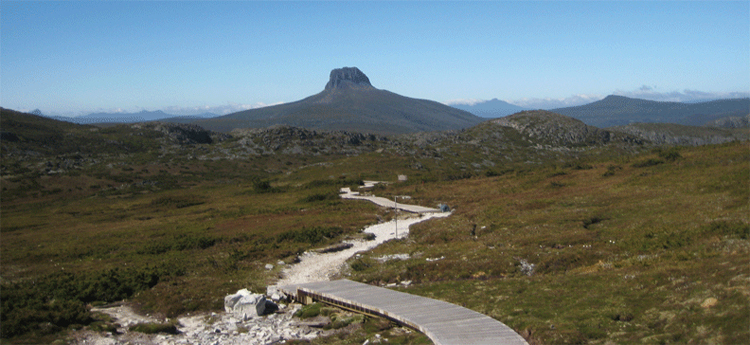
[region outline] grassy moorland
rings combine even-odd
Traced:
[[[494,317],[517,330],[533,344],[626,343],[666,344],[670,343],[715,344],[745,344],[750,338],[750,232],[749,217],[750,169],[746,142],[715,146],[664,150],[614,159],[594,160],[573,166],[547,166],[491,177],[478,177],[447,183],[391,187],[384,193],[409,194],[424,205],[443,200],[456,208],[452,217],[414,226],[408,240],[387,243],[358,259],[350,260],[352,279],[377,284],[410,280],[414,283],[405,291],[456,303]],[[374,258],[395,253],[411,254],[411,259],[377,264]],[[427,258],[445,258],[434,262]]]
[[[339,200],[336,191],[343,186],[355,187],[361,179],[394,180],[397,174],[409,174],[409,181],[378,188],[377,195],[411,195],[416,204],[431,206],[445,202],[456,210],[451,217],[417,225],[407,240],[390,242],[350,262],[349,278],[375,284],[411,280],[410,292],[454,302],[497,318],[537,344],[588,343],[742,343],[750,337],[748,215],[750,171],[747,142],[691,148],[645,150],[643,146],[583,146],[572,149],[549,148],[506,127],[484,124],[444,139],[427,134],[397,141],[374,139],[331,153],[309,147],[285,133],[253,138],[238,136],[205,143],[184,142],[152,127],[118,126],[99,128],[19,117],[3,110],[0,289],[3,343],[46,343],[65,338],[65,330],[93,327],[97,321],[87,306],[126,300],[143,312],[171,317],[190,312],[222,309],[223,296],[244,287],[260,292],[278,277],[279,267],[267,272],[264,264],[295,260],[297,253],[359,235],[361,227],[393,215],[366,202]],[[390,328],[383,321],[363,319],[361,329],[348,338],[320,339],[316,343],[351,343],[366,338],[365,333]],[[393,341],[422,344],[426,339],[417,334],[389,334]],[[409,260],[377,263],[375,257],[395,253],[410,253]],[[316,135],[322,149],[351,137]],[[291,153],[300,148],[305,154],[281,154],[286,147]]]

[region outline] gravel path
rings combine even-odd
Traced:
[[[406,219],[402,219],[398,220],[398,236],[396,236],[395,221],[378,224],[367,227],[364,231],[366,233],[371,233],[375,235],[375,239],[371,241],[348,241],[354,245],[350,248],[339,252],[320,254],[307,252],[300,256],[300,262],[286,269],[282,273],[284,278],[278,281],[276,285],[281,286],[329,280],[331,276],[340,271],[346,260],[358,252],[369,250],[389,240],[397,238],[402,238],[408,235],[409,230],[409,226],[429,219],[446,217],[451,214],[447,212],[445,213],[430,213]]]
[[[292,339],[309,339],[322,335],[320,330],[297,324],[292,319],[293,314],[300,306],[296,304],[290,305],[281,304],[277,313],[244,321],[236,319],[230,313],[207,313],[177,318],[179,334],[174,335],[159,334],[151,335],[128,331],[128,327],[140,323],[150,322],[155,323],[167,321],[137,314],[129,307],[124,305],[107,308],[95,308],[91,310],[108,314],[121,326],[116,334],[87,331],[74,332],[70,340],[71,344],[122,345],[128,344],[147,345],[157,344],[180,345],[186,344],[235,345],[273,344]],[[284,278],[277,282],[277,286],[296,284],[328,280],[341,269],[347,259],[359,252],[369,250],[388,240],[406,237],[409,232],[409,226],[429,219],[447,217],[450,213],[438,213],[436,209],[422,208],[430,211],[410,211],[414,212],[426,212],[404,219],[368,226],[363,232],[375,234],[375,239],[370,241],[361,240],[349,241],[354,246],[342,251],[322,254],[307,252],[300,257],[300,262],[287,268],[283,272]],[[378,203],[388,199],[382,198],[357,196],[356,199],[364,199]],[[341,198],[354,198],[352,193]],[[394,207],[392,203],[381,206]]]
[[[346,188],[347,193],[340,194],[341,198],[348,199],[366,200],[374,203],[380,206],[384,207],[393,208],[397,208],[403,211],[415,213],[442,213],[439,209],[415,205],[397,203],[393,200],[388,199],[383,197],[361,195],[357,192],[353,192]]]

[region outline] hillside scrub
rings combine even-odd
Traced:
[[[583,169],[543,167],[522,173],[473,178],[416,189],[394,186],[388,188],[392,194],[408,193],[418,200],[442,200],[455,208],[453,217],[413,227],[409,240],[386,244],[350,262],[353,279],[379,285],[411,279],[412,283],[405,291],[456,303],[499,319],[536,344],[606,343],[680,343],[684,342],[736,344],[750,338],[747,326],[750,322],[750,268],[747,264],[750,230],[748,199],[750,169],[747,164],[747,145],[738,143],[679,150],[679,157],[667,151],[671,158],[658,164],[633,164],[663,158],[663,150],[620,159],[588,162],[593,168]],[[373,258],[396,253],[409,253],[411,258],[373,266]],[[611,166],[617,166],[616,173],[603,177]],[[561,188],[544,187],[557,182]]]
[[[274,130],[257,131],[258,147],[243,138],[184,144],[150,127],[116,126],[105,129],[17,117],[3,109],[1,126],[16,136],[4,135],[1,150],[2,207],[0,273],[2,339],[10,343],[47,343],[65,339],[67,330],[102,328],[88,307],[123,300],[140,312],[173,317],[190,312],[222,311],[222,296],[244,288],[259,292],[278,279],[279,269],[265,270],[265,263],[293,262],[301,252],[359,237],[362,227],[395,217],[393,213],[366,202],[339,200],[336,194],[341,186],[357,190],[364,180],[396,181],[396,175],[408,175],[408,181],[377,186],[378,196],[410,195],[414,204],[433,207],[445,203],[454,210],[452,216],[413,226],[407,239],[390,241],[352,261],[349,279],[375,284],[413,281],[406,291],[463,305],[503,321],[535,344],[595,343],[741,343],[748,338],[750,269],[747,264],[750,186],[747,142],[687,148],[662,148],[620,141],[578,147],[550,146],[548,139],[527,136],[510,128],[487,122],[461,132],[426,133],[361,142],[355,150],[329,150],[292,138],[283,145],[319,151],[315,154],[284,153],[262,143]],[[319,343],[363,343],[366,335],[354,331],[350,338],[315,340]],[[314,137],[329,144],[352,135],[317,133]],[[408,254],[409,259],[380,262],[375,259],[388,254]],[[419,343],[424,337],[392,335],[406,343]],[[378,323],[365,318],[362,328],[380,328]]]

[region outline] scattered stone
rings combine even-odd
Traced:
[[[702,302],[701,307],[706,308],[714,307],[718,302],[718,301],[716,298],[712,297],[706,299]]]
[[[265,267],[266,270],[272,270],[274,267],[274,265],[270,264],[266,264]]]
[[[534,272],[535,264],[531,263],[530,263],[524,259],[520,259],[519,261],[521,268],[520,266],[521,273],[522,273],[528,276],[532,276]]]
[[[388,255],[384,255],[374,259],[382,263],[393,260],[406,260],[412,257],[408,254],[392,254]]]

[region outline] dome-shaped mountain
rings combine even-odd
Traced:
[[[322,92],[295,102],[244,111],[210,119],[193,121],[206,129],[227,132],[237,128],[263,128],[275,125],[282,125],[321,130],[342,130],[386,134],[391,134],[458,129],[466,128],[480,123],[482,119],[472,114],[434,101],[410,98],[373,87],[368,77],[356,67],[346,67],[331,71],[329,80]]]

